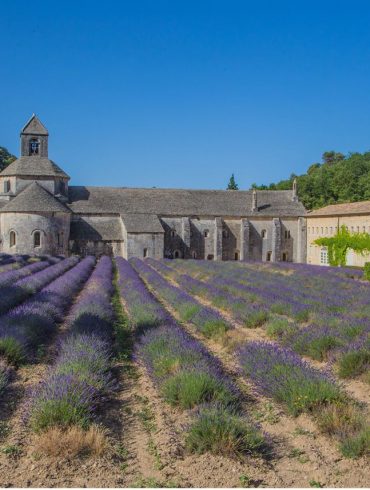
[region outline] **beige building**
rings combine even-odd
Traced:
[[[336,234],[343,224],[350,233],[365,232],[370,234],[370,201],[363,201],[361,202],[340,204],[327,206],[317,210],[307,213],[306,217],[307,229],[307,263],[319,265],[329,265],[327,248],[314,243],[315,240],[322,237],[330,237]],[[356,266],[361,266],[370,261],[370,254],[363,255],[355,253],[352,249],[347,251],[347,265]]]

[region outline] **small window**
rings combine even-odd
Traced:
[[[149,249],[145,248],[143,250],[143,256],[145,259],[148,255],[148,250]]]
[[[210,254],[208,255],[207,256],[207,260],[214,260],[214,255]]]
[[[58,246],[63,246],[63,232],[60,233],[59,232],[57,236]]]
[[[206,239],[209,235],[209,230],[204,230],[204,236]]]
[[[176,232],[173,228],[170,233],[171,237],[174,238],[176,234]]]
[[[234,256],[234,260],[238,261],[239,259],[239,252],[237,251],[235,251]]]
[[[197,255],[195,251],[192,251],[192,255],[191,253],[193,259],[196,259],[197,257]]]
[[[37,155],[39,154],[39,150],[40,144],[39,140],[35,139],[31,139],[29,145],[29,154],[32,155]]]
[[[11,188],[11,184],[10,180],[5,180],[4,183],[4,193],[6,193],[10,192]]]
[[[271,260],[272,252],[270,251],[268,251],[266,257],[266,261],[270,262]]]
[[[177,249],[174,253],[174,258],[176,259],[181,258],[181,252],[178,250]]]
[[[11,231],[10,234],[10,247],[14,247],[16,244],[16,233],[13,231]]]
[[[267,238],[267,232],[264,228],[264,230],[262,230],[261,235],[262,238],[265,239]]]
[[[34,234],[33,238],[34,242],[34,247],[40,247],[41,245],[41,236],[40,232],[36,231]]]
[[[285,239],[289,239],[290,237],[290,230],[285,230],[285,235],[284,233]]]
[[[326,247],[322,247],[320,253],[320,264],[323,265],[328,265],[329,263],[328,255],[328,251]]]
[[[282,261],[285,262],[288,260],[288,255],[285,251],[282,255]]]

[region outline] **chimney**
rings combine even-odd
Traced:
[[[292,200],[293,202],[297,202],[298,201],[297,188],[297,180],[296,177],[293,181],[292,192]]]
[[[256,189],[253,189],[252,198],[252,211],[258,211],[257,200],[257,193]]]

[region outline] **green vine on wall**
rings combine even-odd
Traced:
[[[316,239],[314,243],[318,245],[328,247],[328,256],[329,264],[333,266],[346,266],[346,254],[348,249],[352,249],[353,251],[362,255],[370,251],[370,234],[364,232],[351,234],[343,224],[334,237],[324,237]]]

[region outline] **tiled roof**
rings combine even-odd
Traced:
[[[35,156],[22,156],[6,167],[0,174],[0,176],[37,176],[52,177],[56,176],[70,178],[57,164],[45,157]]]
[[[123,222],[128,233],[164,233],[164,230],[161,224],[159,219],[157,215],[151,214],[126,214],[122,216]]]
[[[370,214],[370,201],[360,201],[362,202],[345,203],[329,205],[319,209],[307,213],[307,217],[332,216],[348,215],[365,214]]]
[[[257,191],[258,211],[252,211],[252,191],[198,190],[174,189],[159,189],[155,188],[149,189],[69,186],[69,206],[73,212],[84,214],[115,213],[125,215],[139,214],[169,216],[173,215],[184,216],[227,216],[234,217],[241,216],[296,217],[305,215],[306,211],[302,203],[293,201],[291,191]]]
[[[13,199],[7,203],[4,207],[1,208],[1,213],[10,212],[60,212],[69,213],[70,210],[39,184],[36,182],[32,182]]]
[[[48,135],[48,131],[35,114],[33,114],[30,119],[23,128],[22,131],[23,134],[40,135]]]
[[[71,220],[70,240],[83,240],[96,241],[105,240],[112,241],[123,240],[123,231],[121,217],[83,217]]]

